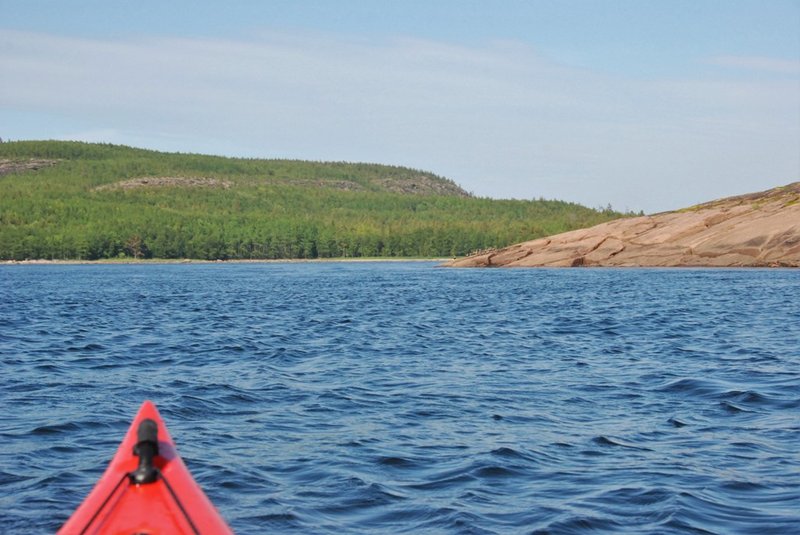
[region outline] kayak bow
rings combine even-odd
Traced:
[[[155,534],[159,533],[192,534],[231,534],[232,532],[200,487],[194,480],[177,452],[175,445],[154,404],[146,400],[140,408],[114,457],[92,491],[57,534]]]

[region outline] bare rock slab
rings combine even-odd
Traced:
[[[568,267],[591,266],[627,267],[800,267],[800,181],[767,191],[718,200],[682,210],[646,216],[620,219],[595,226],[530,241],[452,261],[445,265],[453,267]]]

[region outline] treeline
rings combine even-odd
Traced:
[[[33,158],[57,160],[54,165],[0,175],[0,259],[37,259],[182,258],[209,259],[268,259],[354,257],[427,257],[460,256],[481,248],[496,247],[591,225],[620,216],[611,210],[597,211],[576,204],[557,201],[496,200],[461,196],[455,183],[431,174],[407,168],[366,164],[237,159],[198,155],[164,153],[111,145],[43,141],[0,143],[0,160],[23,162]],[[450,195],[410,195],[384,191],[388,178],[395,184],[422,178],[454,193]],[[144,177],[173,177],[172,182],[125,188],[118,185],[122,181]],[[181,177],[214,178],[220,186],[181,186]]]

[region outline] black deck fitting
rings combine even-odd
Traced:
[[[134,446],[133,453],[139,457],[139,464],[136,470],[129,474],[131,481],[135,484],[146,484],[151,483],[157,480],[159,475],[159,471],[154,465],[154,459],[158,454],[158,438],[157,440],[158,428],[157,423],[151,419],[146,419],[141,422],[137,431],[138,443]]]

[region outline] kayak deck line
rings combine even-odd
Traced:
[[[59,531],[57,535],[88,534],[150,534],[163,533],[212,535],[233,533],[200,487],[194,480],[177,452],[175,444],[154,404],[150,401],[144,401],[116,453],[91,492]]]

